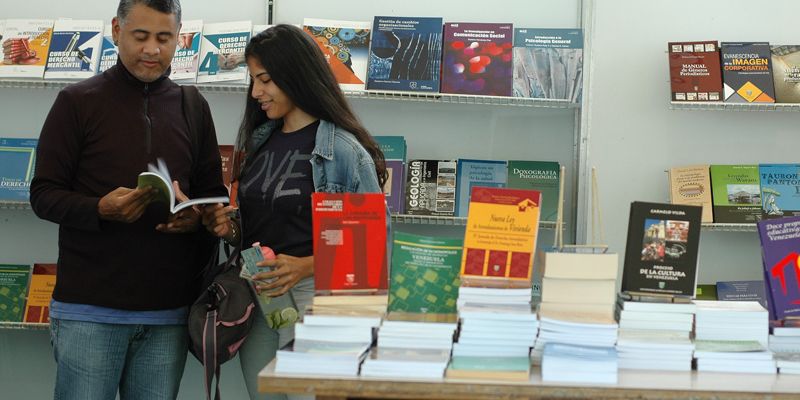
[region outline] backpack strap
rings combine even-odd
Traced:
[[[191,85],[181,85],[182,99],[182,108],[184,119],[187,123],[189,132],[189,137],[191,145],[192,165],[191,167],[192,177],[196,176],[195,172],[200,151],[200,139],[202,136],[200,132],[203,126],[204,115],[203,108],[202,98],[197,88]]]
[[[219,396],[219,372],[216,357],[216,331],[217,309],[210,309],[206,314],[206,318],[203,330],[203,364],[205,376],[205,383],[206,399],[211,400],[211,386],[216,372],[217,376],[217,399]]]

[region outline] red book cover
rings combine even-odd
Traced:
[[[33,267],[24,317],[24,322],[35,323],[49,323],[49,307],[56,280],[56,264],[42,264],[36,263]]]
[[[705,41],[701,42],[668,42],[669,61],[672,101],[722,101],[722,73],[720,63],[720,51],[717,41]]]
[[[318,193],[312,193],[313,247],[315,267],[314,275],[316,294],[351,293],[384,291],[388,289],[386,208],[385,198],[382,193]]]

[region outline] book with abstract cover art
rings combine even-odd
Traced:
[[[38,139],[0,138],[0,200],[5,201],[14,201],[25,202],[29,200],[30,184],[34,174],[36,148]]]
[[[26,296],[30,277],[31,265],[0,264],[0,321],[7,322],[22,322],[24,313]]]
[[[694,205],[703,207],[702,223],[713,223],[713,206],[711,190],[710,165],[695,165],[697,166],[676,167],[668,169],[668,175],[670,183],[670,203],[675,204]]]
[[[366,81],[370,42],[370,30],[371,26],[370,22],[315,19],[306,18],[303,22],[303,29],[317,42],[334,74],[338,83],[343,90],[364,90]]]
[[[782,320],[787,317],[800,317],[800,215],[778,219],[759,221],[757,225],[761,245],[764,274],[768,296],[767,302],[769,306],[770,320]]]
[[[461,286],[469,286],[503,288],[531,288],[533,271],[533,263],[540,219],[541,193],[534,190],[474,187],[472,191],[465,233],[463,254],[461,264]]]
[[[0,64],[0,78],[43,78],[53,31],[54,20],[38,19],[7,19],[2,40],[3,60]]]
[[[773,78],[775,89],[776,101],[780,103],[800,103],[800,45],[782,45],[778,46],[771,46],[771,59],[773,70]]]
[[[252,33],[252,25],[250,21],[236,21],[238,22],[210,23],[203,26],[197,77],[197,83],[214,83],[218,82],[233,83],[246,83],[248,75],[244,51]]]
[[[456,303],[459,285],[459,269],[462,251],[462,240],[458,238],[423,236],[395,231],[393,240],[388,312],[448,314],[456,313]]]
[[[560,189],[560,166],[558,162],[547,161],[508,160],[508,167],[507,188],[535,190],[541,192],[543,206],[540,207],[541,220],[551,222],[557,219],[559,193]]]
[[[497,96],[512,96],[513,50],[513,25],[509,23],[504,24],[494,23],[445,23],[443,33],[444,44],[443,49],[441,92],[446,93]]]
[[[759,164],[759,175],[761,195],[761,219],[772,219],[793,216],[800,216],[800,164]]]
[[[477,186],[486,187],[505,187],[507,179],[507,161],[458,159],[457,168],[457,185],[458,190],[456,196],[456,216],[463,217],[467,216],[472,188]]]
[[[718,41],[701,41],[699,42],[668,42],[668,49],[669,65],[671,88],[671,101],[722,101],[722,74],[720,66],[720,53]]]
[[[46,264],[36,263],[33,267],[25,312],[24,322],[37,323],[49,323],[49,308],[56,281],[56,272],[57,268],[56,264]]]
[[[711,165],[710,170],[712,190],[714,221],[718,223],[753,223],[761,219],[761,197],[759,173],[759,165]]]
[[[57,20],[54,25],[44,77],[46,79],[84,79],[95,75],[99,64],[104,26],[102,20]]]
[[[415,215],[454,216],[455,206],[457,186],[456,174],[457,160],[410,160],[407,165],[405,195],[405,213]]]
[[[385,292],[388,288],[386,207],[384,194],[380,193],[332,193],[314,192],[312,196],[312,216],[313,250],[315,261],[314,281],[317,294],[332,294]]]
[[[172,61],[170,79],[179,83],[194,83],[197,77],[203,24],[203,20],[191,20],[182,22],[177,43],[177,48]]]
[[[721,45],[721,56],[722,62],[724,98],[725,102],[740,103],[775,103],[775,95],[772,71],[770,45],[766,42],[752,42],[746,43],[724,42]]]
[[[104,29],[103,39],[102,42],[99,66],[97,70],[98,75],[102,73],[116,64],[118,57],[118,48],[113,39],[113,25],[106,25]]]
[[[514,35],[513,86],[513,93],[514,97],[553,99],[562,99],[577,103],[581,100],[583,76],[583,32],[579,29],[545,29],[517,28]]]
[[[442,47],[442,18],[428,17],[408,17],[376,16],[373,21],[366,89],[371,90],[426,92],[439,92]]]
[[[702,207],[696,206],[638,202],[632,202],[631,206],[621,291],[676,296],[694,297],[696,286]]]

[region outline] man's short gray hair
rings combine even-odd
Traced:
[[[135,5],[140,4],[144,5],[154,10],[167,14],[174,14],[176,19],[177,24],[181,24],[181,5],[179,0],[120,0],[117,11],[117,17],[123,24],[130,11]]]

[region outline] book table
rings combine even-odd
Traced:
[[[620,370],[618,382],[613,385],[542,382],[539,368],[533,368],[529,382],[508,382],[447,379],[419,380],[392,378],[380,378],[317,376],[274,373],[274,359],[258,374],[259,391],[316,395],[318,400],[326,400],[354,398],[385,399],[614,399],[690,399],[695,400],[746,399],[795,400],[800,399],[800,375],[770,375],[729,373]]]

